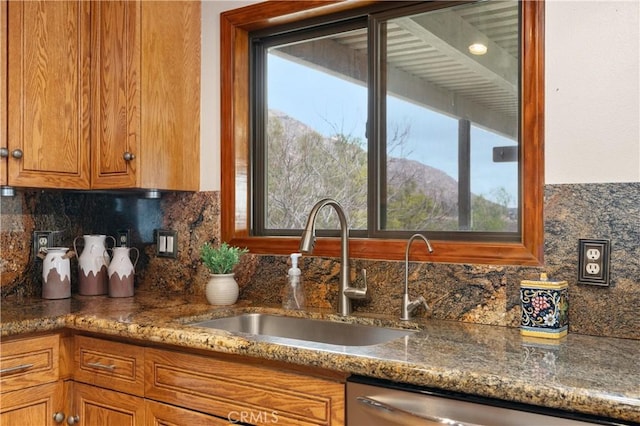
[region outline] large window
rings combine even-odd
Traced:
[[[410,2],[380,2],[356,11],[353,5],[332,5],[298,14],[306,2],[296,2],[294,9],[276,19],[266,3],[226,13],[222,15],[223,47],[223,238],[248,247],[255,253],[285,254],[297,250],[297,240],[312,205],[323,197],[335,198],[346,210],[350,223],[353,257],[402,259],[406,239],[417,231],[429,236],[437,247],[431,259],[443,261],[535,264],[541,261],[542,70],[541,25],[542,7],[514,0],[467,3]],[[332,237],[319,243],[317,254],[336,255],[338,243]],[[327,237],[339,226],[328,208],[323,224]],[[225,90],[231,102],[225,105]]]

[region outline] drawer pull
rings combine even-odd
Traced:
[[[100,369],[111,371],[115,370],[116,366],[114,365],[107,365],[97,362],[91,362],[86,364],[87,366]]]
[[[0,374],[14,373],[17,372],[26,370],[33,367],[35,365],[31,364],[21,364],[21,365],[10,367],[0,370]]]

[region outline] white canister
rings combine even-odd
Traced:
[[[134,295],[134,281],[135,269],[139,256],[139,252],[137,248],[119,247],[114,247],[111,261],[108,268],[108,276],[109,278],[108,293],[110,297],[130,297]],[[136,251],[136,257],[134,262],[131,261],[130,254],[131,249]]]
[[[74,254],[69,253],[69,249],[64,247],[51,247],[46,249],[46,255],[43,261],[43,270],[42,274],[43,280],[42,298],[46,299],[62,299],[71,297],[70,264],[69,258]]]

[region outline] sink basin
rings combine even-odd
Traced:
[[[412,334],[416,330],[397,329],[315,319],[301,318],[258,313],[246,313],[239,315],[191,323],[189,324],[194,326],[225,330],[227,331],[314,342],[325,344],[348,346],[369,346],[383,343]]]

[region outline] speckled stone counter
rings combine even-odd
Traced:
[[[379,345],[355,347],[319,345],[293,345],[271,338],[242,335],[191,326],[188,322],[246,312],[282,313],[280,309],[264,306],[253,306],[247,302],[230,307],[216,307],[206,304],[203,299],[181,295],[170,296],[139,292],[134,298],[112,299],[105,296],[92,297],[78,296],[63,300],[22,299],[3,300],[1,311],[1,334],[3,338],[24,334],[65,328],[175,346],[250,356],[322,368],[483,396],[609,417],[640,423],[640,341],[571,334],[558,343],[523,340],[518,329],[447,321],[425,320],[402,325],[419,330],[409,336]],[[291,314],[378,325],[399,326],[394,319],[372,316],[361,316],[343,319],[328,311],[315,311]]]

